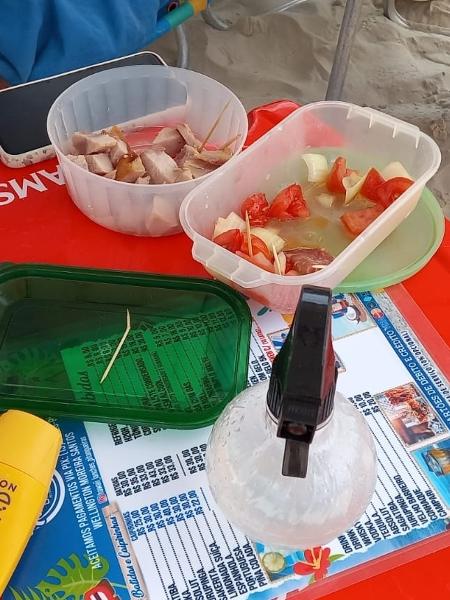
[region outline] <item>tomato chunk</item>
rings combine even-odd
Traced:
[[[363,196],[370,200],[374,202],[378,202],[377,190],[385,181],[381,175],[375,168],[371,168],[367,174],[361,189],[360,192]]]
[[[377,202],[386,209],[389,206],[415,182],[405,177],[396,177],[386,181],[376,189]]]
[[[334,162],[330,172],[327,178],[326,184],[329,191],[333,193],[345,193],[345,188],[342,181],[347,173],[346,159],[343,157],[338,157]]]
[[[247,212],[248,214],[250,225],[255,226],[264,226],[269,219],[268,212],[269,208],[269,204],[264,193],[255,193],[246,198],[241,205],[241,215],[245,220]]]
[[[258,253],[251,257],[243,252],[237,251],[236,255],[267,271],[274,273],[275,272],[274,267],[271,261],[266,258],[262,253]]]
[[[268,213],[270,218],[281,220],[290,220],[296,218],[306,218],[310,216],[310,212],[303,195],[300,185],[296,184],[292,184],[279,192],[270,205]]]
[[[265,242],[260,238],[255,235],[251,234],[251,240],[252,250],[253,256],[261,252],[268,260],[272,260],[272,255]],[[249,251],[248,244],[247,235],[243,234],[243,241],[240,249],[242,253],[249,255]]]
[[[235,252],[240,249],[243,241],[243,236],[242,232],[238,229],[230,229],[213,239],[214,242],[219,245],[232,252]]]
[[[348,212],[341,216],[341,220],[350,233],[356,236],[363,232],[384,210],[382,206],[376,206],[364,209]]]

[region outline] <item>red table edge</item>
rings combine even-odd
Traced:
[[[431,322],[438,323],[442,318],[439,306],[429,306],[427,292],[432,286],[436,287],[436,278],[448,274],[450,262],[450,223],[447,222],[446,235],[443,245],[436,255],[421,272],[403,284],[386,290],[409,324],[441,370],[450,377],[450,319],[443,333],[449,345],[444,341]],[[427,554],[443,549],[450,545],[450,531],[416,543],[410,546],[352,568],[347,572],[336,574],[304,590],[290,593],[289,599],[312,599],[332,593],[393,569],[420,558]],[[255,109],[249,113],[249,133],[246,144],[248,146],[300,106],[292,101],[282,100]],[[189,269],[180,265],[176,272],[182,276],[190,276]],[[180,234],[187,252],[188,238]],[[124,239],[128,237],[109,232],[113,235],[117,235]],[[128,270],[125,265],[118,270]],[[104,264],[101,268],[108,269],[108,265]],[[446,293],[450,298],[450,290]],[[439,292],[445,294],[445,289]],[[418,291],[420,286],[420,296]]]
[[[353,567],[348,571],[331,575],[331,577],[308,587],[302,590],[296,591],[288,594],[288,600],[314,600],[342,590],[353,585],[382,574],[428,555],[448,548],[450,544],[450,531],[448,531],[428,539],[417,542],[408,548],[402,548],[388,554],[372,560],[361,565]]]

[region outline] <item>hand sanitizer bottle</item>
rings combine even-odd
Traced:
[[[337,371],[331,335],[331,291],[323,288],[304,286],[289,335],[274,362],[270,381],[246,389],[228,405],[214,426],[207,448],[207,472],[211,491],[218,505],[228,520],[252,540],[283,548],[309,548],[326,544],[352,526],[361,516],[370,502],[376,483],[376,452],[372,436],[363,416],[336,389]]]

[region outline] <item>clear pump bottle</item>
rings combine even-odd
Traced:
[[[376,480],[376,451],[371,433],[362,415],[336,389],[337,372],[331,334],[331,291],[311,286],[303,289],[290,332],[274,363],[270,381],[245,390],[230,403],[214,426],[207,449],[207,471],[211,491],[218,505],[229,520],[252,540],[283,548],[308,548],[326,544],[354,524],[366,509],[374,491]]]

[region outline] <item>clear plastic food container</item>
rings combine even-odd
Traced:
[[[184,230],[193,241],[193,255],[214,277],[227,283],[244,294],[280,312],[291,313],[296,309],[302,284],[309,284],[335,288],[408,216],[415,207],[427,182],[439,168],[440,152],[435,142],[416,127],[372,109],[341,102],[318,102],[298,109],[234,160],[223,167],[221,171],[191,192],[181,205],[180,218]],[[281,181],[272,180],[272,172],[280,174],[280,167],[294,155],[308,149],[321,149],[336,156],[341,154],[347,157],[351,167],[364,170],[372,166],[382,168],[392,161],[401,161],[415,182],[361,234],[354,239],[328,266],[312,274],[300,276],[283,276],[268,272],[213,243],[211,239],[216,219],[227,216],[232,210],[239,213],[242,201],[249,195],[260,191],[273,193],[283,186]],[[409,237],[404,243],[414,243],[414,237]],[[299,171],[299,182],[305,181]]]
[[[200,139],[204,139],[223,108],[228,105],[209,143],[219,146],[238,136],[230,147],[234,154],[242,149],[247,133],[248,123],[245,109],[237,97],[227,88],[215,80],[196,72],[163,66],[144,65],[118,68],[95,74],[74,84],[60,95],[50,109],[47,124],[48,134],[62,168],[70,196],[81,211],[98,224],[115,231],[142,236],[162,236],[180,232],[179,209],[183,198],[209,175],[190,181],[171,184],[140,185],[112,180],[88,172],[67,157],[71,147],[70,138],[75,131],[95,132],[116,125],[130,131],[141,127],[172,126],[185,121]]]

